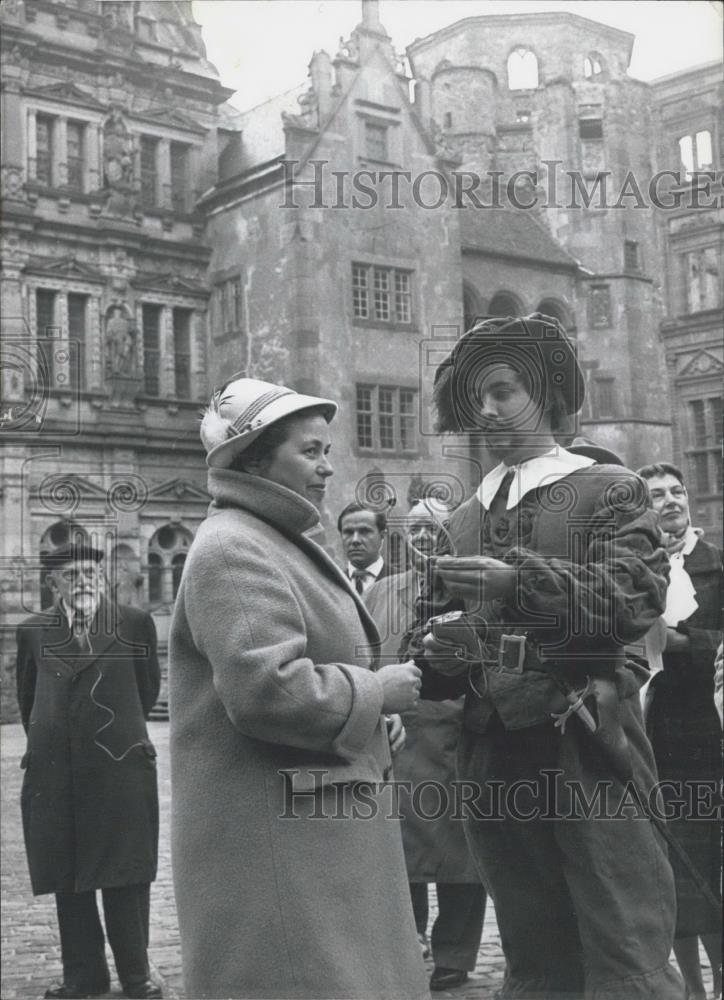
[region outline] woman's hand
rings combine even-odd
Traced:
[[[422,673],[412,659],[403,663],[390,664],[380,668],[377,672],[377,676],[381,680],[383,688],[383,699],[382,712],[387,715],[411,710],[419,699]]]
[[[386,716],[386,721],[391,754],[394,756],[404,747],[406,740],[406,732],[401,717],[397,714]]]
[[[484,556],[454,557],[441,556],[435,559],[435,570],[450,595],[463,600],[478,607],[485,601],[496,599],[508,599],[513,595],[516,579],[515,570],[507,564],[495,558]]]

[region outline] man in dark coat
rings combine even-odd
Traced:
[[[387,531],[386,514],[382,511],[375,511],[353,502],[345,507],[339,515],[337,525],[347,563],[345,567],[346,575],[360,596],[364,596],[376,582],[390,575],[390,567],[385,561],[382,553]]]
[[[493,899],[507,965],[501,998],[635,1000],[683,1000],[683,982],[669,963],[675,916],[674,883],[664,844],[646,812],[625,804],[634,787],[645,802],[657,803],[655,764],[642,724],[636,667],[624,656],[624,646],[643,637],[664,608],[667,563],[644,484],[633,472],[557,446],[555,436],[582,404],[584,383],[573,348],[557,321],[536,314],[523,319],[485,319],[462,337],[437,373],[434,387],[440,430],[475,434],[500,464],[485,476],[477,492],[453,513],[421,603],[412,649],[427,666],[422,697],[466,697],[457,766],[466,800],[465,828],[471,850]],[[457,613],[426,627],[430,614]]]
[[[48,554],[43,560],[56,601],[49,612],[31,616],[18,627],[17,689],[22,722],[27,734],[27,750],[20,765],[25,769],[21,803],[27,857],[34,894],[56,893],[64,982],[44,993],[46,998],[90,997],[108,992],[110,985],[103,931],[96,904],[96,890],[102,890],[106,931],[125,996],[133,998],[160,998],[161,990],[151,981],[147,954],[149,922],[150,886],[156,875],[158,839],[158,804],[155,750],[149,739],[145,721],[157,698],[160,682],[153,618],[141,610],[112,603],[103,598],[102,552],[78,540]]]

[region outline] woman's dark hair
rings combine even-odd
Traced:
[[[327,408],[323,406],[315,406],[296,411],[278,420],[265,430],[243,451],[232,459],[228,467],[231,471],[250,472],[249,467],[272,457],[275,451],[288,439],[291,427],[298,419],[316,416],[322,416],[326,418]]]
[[[477,430],[473,415],[477,408],[474,401],[467,399],[471,392],[471,383],[474,379],[475,369],[481,370],[483,356],[482,349],[476,359],[472,351],[467,354],[465,364],[453,363],[441,371],[436,379],[433,392],[433,398],[437,413],[436,431],[441,432],[471,432]],[[552,432],[565,432],[571,429],[564,391],[559,387],[550,385],[543,370],[540,385],[544,393],[545,411],[549,413]],[[516,374],[520,383],[529,395],[534,394],[528,366],[507,358],[505,362]]]
[[[673,464],[666,462],[661,463],[656,463],[644,466],[637,471],[637,475],[646,480],[656,477],[667,475],[671,475],[675,477],[683,487],[685,485],[682,471]]]

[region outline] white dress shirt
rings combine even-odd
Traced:
[[[372,563],[363,569],[360,569],[348,562],[346,570],[347,575],[354,588],[358,576],[361,576],[362,584],[362,595],[364,595],[376,581],[384,566],[384,559],[380,556]]]

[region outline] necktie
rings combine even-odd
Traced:
[[[510,468],[505,474],[490,504],[489,513],[491,517],[496,518],[505,514],[511,485],[515,475],[515,468]]]
[[[368,575],[366,570],[355,570],[353,576],[356,592],[361,596],[364,590],[363,583],[364,578]]]

